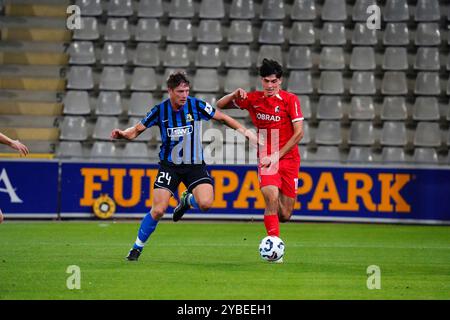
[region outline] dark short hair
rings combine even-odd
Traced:
[[[282,67],[277,61],[264,58],[261,65],[259,69],[259,73],[261,77],[266,77],[274,74],[277,78],[281,78],[283,74],[283,71]]]
[[[181,71],[180,71],[170,74],[169,76],[166,83],[167,83],[167,87],[170,89],[173,89],[177,87],[181,84],[184,83],[188,85],[190,85],[190,83],[185,72]]]

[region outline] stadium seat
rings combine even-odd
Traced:
[[[350,70],[364,71],[365,70],[373,70],[376,68],[375,55],[374,49],[371,47],[353,47],[349,66]]]
[[[309,124],[307,121],[303,121],[303,133],[304,133],[303,137],[299,143],[300,144],[309,144],[311,141],[311,136]]]
[[[446,91],[447,95],[450,96],[450,75],[449,78],[447,82],[447,86]]]
[[[404,97],[389,97],[385,97],[383,102],[380,116],[381,120],[389,120],[393,121],[406,120],[408,116],[407,109]]]
[[[440,116],[439,111],[439,105],[436,97],[417,97],[414,105],[412,114],[413,120],[424,121],[435,121],[439,120]]]
[[[283,20],[285,17],[284,1],[282,0],[263,0],[261,7],[261,12],[260,19],[264,21],[267,20]]]
[[[133,72],[130,87],[131,90],[136,91],[153,91],[157,89],[157,83],[155,71],[153,68],[136,67]]]
[[[324,162],[340,162],[341,160],[341,156],[339,150],[339,148],[335,146],[318,146],[317,149],[315,156],[315,160],[317,161]]]
[[[108,159],[115,158],[119,157],[118,150],[117,152],[116,147],[114,143],[109,141],[95,141],[91,149],[90,154],[90,158],[95,159]]]
[[[160,64],[160,60],[159,53],[158,44],[154,43],[138,43],[135,53],[133,62],[135,66],[154,67],[158,67]]]
[[[250,21],[244,20],[233,20],[232,22],[231,20],[230,28],[229,28],[227,41],[230,43],[244,43],[248,44],[254,41],[253,29]]]
[[[328,70],[341,70],[345,68],[345,65],[344,52],[342,47],[322,47],[321,53],[320,56],[319,69]]]
[[[252,64],[251,56],[250,47],[246,45],[230,45],[228,49],[227,58],[226,56],[225,66],[228,68],[250,68]]]
[[[314,44],[316,40],[315,37],[315,33],[313,25],[311,22],[297,22],[297,21],[293,23],[293,24],[290,31],[289,42],[290,45],[310,45]]]
[[[408,60],[407,51],[405,47],[387,47],[384,54],[383,58],[382,69],[386,70],[399,71],[403,71],[408,69]]]
[[[107,41],[128,41],[130,38],[130,33],[128,25],[128,20],[125,18],[109,18],[107,21],[104,33],[104,40]]]
[[[439,75],[438,73],[430,72],[424,72],[422,71],[417,74],[415,85],[414,93],[417,95],[439,95],[441,91]]]
[[[438,164],[438,156],[436,150],[433,148],[416,148],[414,149],[413,160],[414,162],[420,164]]]
[[[441,43],[441,39],[439,27],[438,23],[419,23],[416,30],[415,37],[415,46],[439,46]]]
[[[405,73],[396,71],[386,71],[383,75],[382,85],[381,92],[384,95],[406,95],[408,92],[406,77]]]
[[[320,40],[321,45],[337,46],[341,46],[345,45],[347,40],[346,37],[345,28],[343,23],[325,22],[321,31]]]
[[[372,152],[370,147],[352,146],[351,145],[347,159],[348,162],[361,163],[366,163],[373,162],[374,160],[374,156]]]
[[[147,162],[150,158],[150,153],[147,144],[143,142],[128,142],[130,143],[126,143],[124,149],[123,148],[122,158],[126,159],[127,158],[138,159],[147,160]]]
[[[98,96],[96,105],[95,114],[105,116],[119,116],[122,112],[122,101],[119,92],[109,91],[101,91]]]
[[[196,67],[214,68],[218,68],[222,65],[220,50],[219,46],[214,44],[210,45],[211,44],[200,44],[197,50],[195,59],[195,63],[194,63]]]
[[[245,69],[229,69],[226,76],[225,80],[224,89],[225,92],[232,92],[238,88],[241,88],[247,91],[251,91],[251,83],[249,73],[249,71]]]
[[[161,33],[161,28],[159,20],[152,18],[146,19],[139,19],[134,33],[134,37],[136,41],[157,42],[161,41],[162,36]]]
[[[354,45],[369,46],[374,46],[378,43],[377,32],[376,34],[377,29],[369,29],[366,24],[366,23],[357,22],[354,27],[352,35],[351,43]]]
[[[198,28],[197,35],[197,41],[200,43],[220,43],[223,39],[222,29],[221,24],[219,20],[201,20]]]
[[[91,110],[88,92],[84,91],[67,91],[64,98],[63,103],[64,106],[63,111],[64,114],[73,115],[86,115],[90,114]]]
[[[373,125],[371,121],[352,121],[351,124],[348,141],[349,145],[359,145],[370,146],[374,144],[376,140],[374,129]]]
[[[132,0],[110,0],[107,4],[107,15],[109,16],[128,17],[133,15],[133,11]]]
[[[365,23],[368,19],[371,14],[367,12],[368,7],[372,5],[377,5],[376,0],[356,0],[356,2],[353,7],[352,16],[352,20],[354,21],[363,22]]]
[[[81,14],[83,16],[101,16],[103,11],[102,5],[101,4],[101,0],[78,0],[74,3],[80,8]]]
[[[276,44],[280,45],[284,43],[285,42],[284,27],[282,22],[280,21],[264,21],[261,28],[259,36],[258,41],[261,44]]]
[[[325,21],[345,21],[347,18],[346,4],[345,0],[325,0],[325,1],[322,8],[321,15],[321,19]]]
[[[340,96],[320,96],[317,108],[316,116],[318,120],[339,120],[343,118],[343,108],[341,98]]]
[[[415,9],[415,15],[414,17],[416,22],[420,22],[439,21],[441,16],[440,7],[438,0],[418,0]]]
[[[355,71],[352,75],[352,79],[349,91],[353,95],[372,95],[376,94],[376,90],[375,77],[372,72],[362,71]]]
[[[296,20],[307,21],[311,20],[315,20],[317,15],[315,1],[313,0],[295,0],[292,6],[290,11],[291,13],[291,19],[295,21]]]
[[[353,96],[351,100],[351,105],[349,113],[349,119],[354,120],[373,120],[375,117],[375,110],[374,103],[372,97],[366,96]]]
[[[140,19],[141,17],[146,18],[161,18],[164,14],[164,10],[162,2],[164,1],[160,0],[139,0],[137,8],[137,15]]]
[[[300,144],[298,148],[300,156],[302,163],[306,161],[307,162],[312,161],[312,154],[311,154],[306,146],[300,146]]]
[[[407,46],[409,43],[409,30],[406,23],[393,23],[389,22],[386,26],[383,36],[383,44],[386,46]]]
[[[61,158],[82,158],[83,156],[83,150],[81,142],[77,141],[61,141],[58,146],[56,155]]]
[[[290,72],[288,80],[287,89],[289,91],[298,94],[309,94],[313,93],[313,89],[312,78],[311,73],[308,71],[299,71],[295,70]]]
[[[92,42],[86,41],[74,41],[70,44],[68,52],[70,57],[69,64],[82,65],[90,65],[95,63],[96,59],[94,49]]]
[[[117,117],[101,116],[99,116],[96,121],[93,132],[92,137],[93,139],[98,140],[111,140],[110,135],[112,130],[119,127],[119,122]]]
[[[194,77],[193,86],[193,91],[206,92],[216,92],[220,90],[218,74],[216,69],[197,69]]]
[[[316,132],[315,142],[320,145],[320,144],[325,145],[337,145],[342,143],[342,138],[341,134],[340,121],[332,121],[324,120],[320,121]]]
[[[98,40],[100,35],[99,34],[98,23],[96,18],[94,17],[82,17],[81,20],[81,28],[79,29],[75,29],[73,33],[72,40],[87,40],[91,41]]]
[[[406,159],[405,153],[403,149],[404,148],[394,147],[384,147],[382,150],[382,154],[381,156],[382,162],[387,163],[405,163]]]
[[[215,106],[218,99],[219,98],[215,95],[217,94],[207,93],[196,93],[194,96],[199,99],[209,103],[210,105]],[[236,110],[240,111],[237,109],[236,109]]]
[[[121,42],[108,42],[104,44],[101,55],[100,61],[102,65],[122,65],[127,64],[128,59],[125,44]]]
[[[255,9],[254,0],[246,0],[248,1],[240,0],[233,0],[231,4],[230,10],[229,13],[230,19],[239,19],[250,20],[254,18],[255,18]]]
[[[151,109],[154,105],[154,101],[153,94],[148,92],[132,92],[131,97],[129,101],[128,111],[127,112],[128,116],[133,117],[142,117],[146,115]]]
[[[341,72],[337,71],[322,71],[320,75],[319,85],[318,92],[320,94],[327,94],[336,95],[343,94],[344,90],[343,77]]]
[[[306,95],[299,95],[298,98],[300,102],[302,113],[305,119],[310,119],[312,115],[310,98]]]
[[[182,18],[189,19],[194,17],[195,13],[194,3],[193,0],[171,0],[169,10],[168,12],[169,18]]]
[[[91,67],[85,66],[71,66],[67,78],[67,82],[66,89],[85,90],[89,90],[93,89],[94,85],[93,76]]]
[[[404,122],[397,122],[385,121],[383,124],[380,141],[381,145],[388,146],[405,146],[408,140],[407,137],[406,127]]]
[[[258,68],[261,64],[264,58],[271,59],[278,61],[282,66],[283,64],[283,57],[282,50],[280,46],[272,45],[262,45],[260,47],[257,59],[257,66]]]
[[[441,133],[439,128],[439,124],[435,122],[418,122],[414,136],[414,146],[423,147],[440,147],[441,143]]]
[[[202,19],[221,19],[225,17],[225,8],[223,0],[202,0],[201,3],[199,11],[199,18]]]
[[[110,90],[117,91],[124,90],[126,87],[125,73],[122,67],[104,67],[100,77],[99,90]]]
[[[387,0],[384,9],[382,16],[386,22],[391,22],[408,21],[409,19],[409,7],[407,1],[408,0]]]
[[[136,138],[135,137],[134,141],[139,142],[144,142],[148,143],[149,141],[153,141],[160,142],[161,140],[158,126],[154,126],[152,127],[147,129]],[[126,126],[126,128],[128,128],[134,126],[142,120],[142,118],[140,117],[130,117]]]
[[[222,110],[223,112],[224,113],[234,118],[239,119],[247,119],[249,114],[248,111],[240,109],[234,108],[232,109],[226,109]],[[205,101],[211,104],[209,101],[211,101],[211,99],[207,99],[209,100],[207,101],[203,99]]]
[[[189,20],[179,19],[171,19],[169,25],[166,40],[170,42],[189,43],[193,41],[193,36],[192,25]]]
[[[60,126],[60,140],[82,141],[87,140],[88,136],[88,129],[85,117],[79,116],[81,117],[65,116]]]
[[[183,68],[188,67],[190,63],[188,54],[188,50],[187,45],[183,44],[168,44],[166,48],[163,60],[163,66],[166,67]]]
[[[290,46],[289,51],[287,64],[287,68],[290,69],[308,69],[312,68],[313,64],[312,59],[312,54],[310,48],[306,46]]]

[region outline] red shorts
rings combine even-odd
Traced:
[[[278,164],[273,167],[269,169],[258,166],[258,174],[259,178],[260,188],[271,185],[273,186],[277,186],[283,194],[287,196],[292,198],[296,198],[297,194],[298,182],[298,175],[300,167],[300,161],[291,159],[281,159]]]

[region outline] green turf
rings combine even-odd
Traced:
[[[199,223],[183,221],[176,223],[165,221],[161,222],[138,262],[127,262],[124,258],[136,236],[139,222],[6,222],[0,226],[0,299],[450,299],[450,227],[315,223],[290,223],[281,225],[281,235],[286,245],[285,264],[270,264],[261,260],[257,249],[264,232],[263,223]],[[65,280],[71,275],[65,272],[69,265],[78,265],[81,270],[81,290],[68,290]],[[368,290],[366,283],[368,276],[365,271],[369,265],[378,265],[381,271],[381,289]]]

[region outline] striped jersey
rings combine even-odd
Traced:
[[[177,164],[199,164],[203,163],[202,133],[201,124],[202,120],[208,121],[215,115],[215,109],[208,103],[199,99],[189,96],[184,106],[177,111],[173,109],[169,98],[152,108],[151,111],[140,121],[144,126],[148,128],[155,125],[159,126],[162,142],[160,148],[159,157],[161,161]]]

